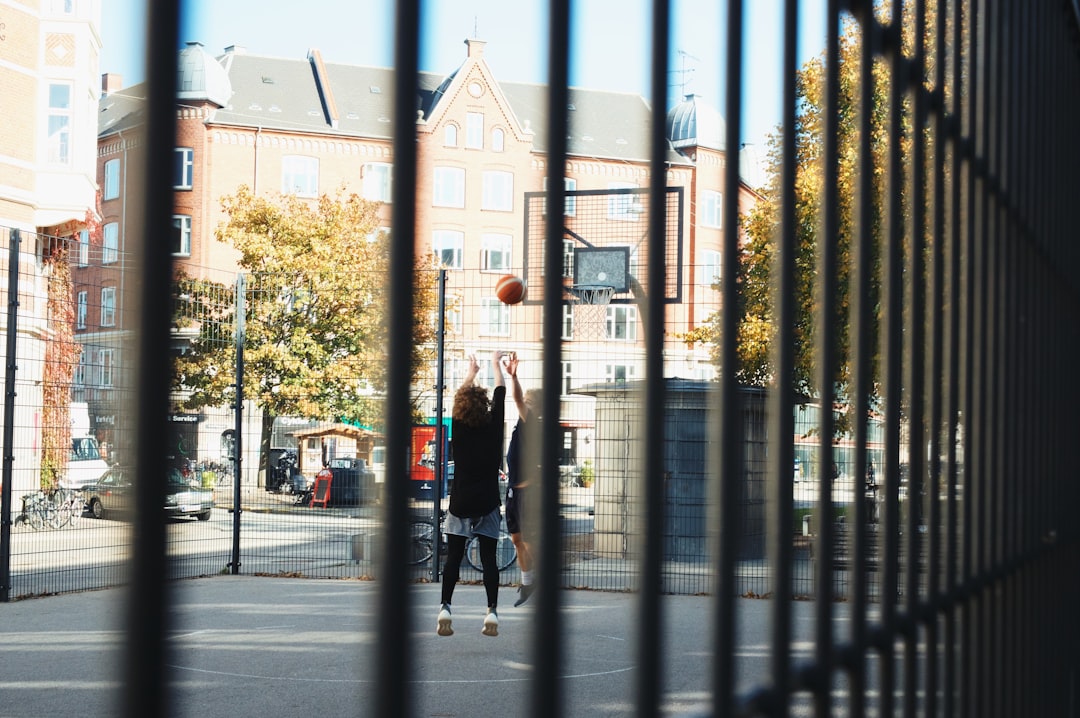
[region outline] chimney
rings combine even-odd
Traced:
[[[120,91],[123,87],[122,75],[114,73],[103,73],[101,80],[101,87],[103,94],[108,95]]]
[[[478,58],[482,57],[486,42],[478,39],[466,39],[465,43],[467,46],[467,58]]]
[[[225,53],[231,54],[235,54],[239,55],[248,53],[246,46],[233,44],[225,47]]]

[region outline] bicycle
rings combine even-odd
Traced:
[[[60,513],[57,506],[44,492],[40,491],[24,495],[22,499],[22,513],[15,519],[14,524],[25,523],[35,530],[40,530],[46,526],[56,529],[60,528]]]
[[[79,522],[85,509],[85,504],[80,491],[72,489],[59,489],[56,495],[58,499],[58,528],[65,525],[69,525],[74,528]]]
[[[433,556],[434,532],[434,522],[429,518],[414,518],[410,527],[411,545],[410,565],[417,565],[428,561]],[[500,572],[510,567],[516,560],[516,550],[508,533],[504,530],[500,530],[496,551],[496,562]],[[475,570],[483,571],[478,537],[474,536],[467,543],[465,555],[466,562]],[[441,536],[440,555],[445,554],[447,550],[447,542],[445,528],[447,511],[440,511],[440,530]]]

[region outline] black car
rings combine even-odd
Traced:
[[[134,507],[134,486],[131,469],[114,465],[97,482],[83,489],[86,505],[95,518],[126,513]],[[183,476],[179,469],[171,466],[167,471],[164,510],[168,517],[194,516],[201,521],[209,520],[214,503],[213,491]]]

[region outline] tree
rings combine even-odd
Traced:
[[[221,201],[227,218],[216,230],[217,239],[238,249],[247,284],[245,295],[244,394],[263,408],[263,439],[267,447],[274,417],[287,416],[352,422],[379,430],[384,422],[382,402],[387,376],[384,290],[389,266],[389,233],[378,230],[377,204],[341,190],[334,196],[325,195],[311,201],[291,196],[256,196],[246,185]],[[221,283],[180,275],[177,285],[177,330],[192,333],[190,346],[177,358],[176,389],[185,395],[184,408],[229,404],[235,379],[235,346],[234,288]],[[413,375],[418,382],[433,356],[435,328],[430,318],[435,310],[437,273],[427,258],[418,261],[416,276]]]
[[[816,276],[824,198],[823,181],[826,69],[824,55],[807,63],[796,75],[796,117],[795,134],[797,165],[795,187],[796,276],[793,290],[796,296],[794,393],[811,396],[819,394],[814,337],[818,315]],[[780,188],[782,161],[782,135],[780,129],[769,138],[768,184],[760,190],[761,198],[749,213],[740,218],[742,257],[734,280],[739,284],[738,365],[735,369],[739,382],[764,387],[772,381],[770,345],[775,329],[774,323],[772,274],[781,219]],[[849,332],[851,280],[857,182],[861,168],[858,149],[860,110],[859,85],[861,38],[858,25],[848,17],[840,35],[838,72],[839,82],[839,110],[831,126],[838,134],[839,153],[837,158],[839,226],[838,236],[833,238],[838,256],[838,295],[835,302],[839,332],[836,341],[838,372],[833,382],[839,397],[847,396],[852,382]],[[874,65],[874,96],[869,103],[872,153],[873,193],[868,216],[875,247],[871,293],[867,298],[875,318],[879,316],[880,284],[878,248],[883,240],[887,155],[889,143],[889,74],[880,58]],[[717,360],[723,307],[699,327],[683,336],[688,343],[701,342],[711,346],[713,360]],[[902,156],[909,157],[912,125],[909,107],[902,110],[903,130],[900,140]],[[910,49],[914,36],[909,32],[904,35],[904,47]],[[906,212],[910,210],[908,197],[903,197]],[[842,431],[848,424],[842,420],[837,429]],[[877,377],[877,357],[871,372]],[[879,346],[875,335],[871,340],[872,346]]]

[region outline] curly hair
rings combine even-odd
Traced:
[[[452,415],[453,419],[472,427],[477,427],[482,425],[487,421],[490,405],[487,388],[476,385],[470,385],[459,388],[455,394]]]

